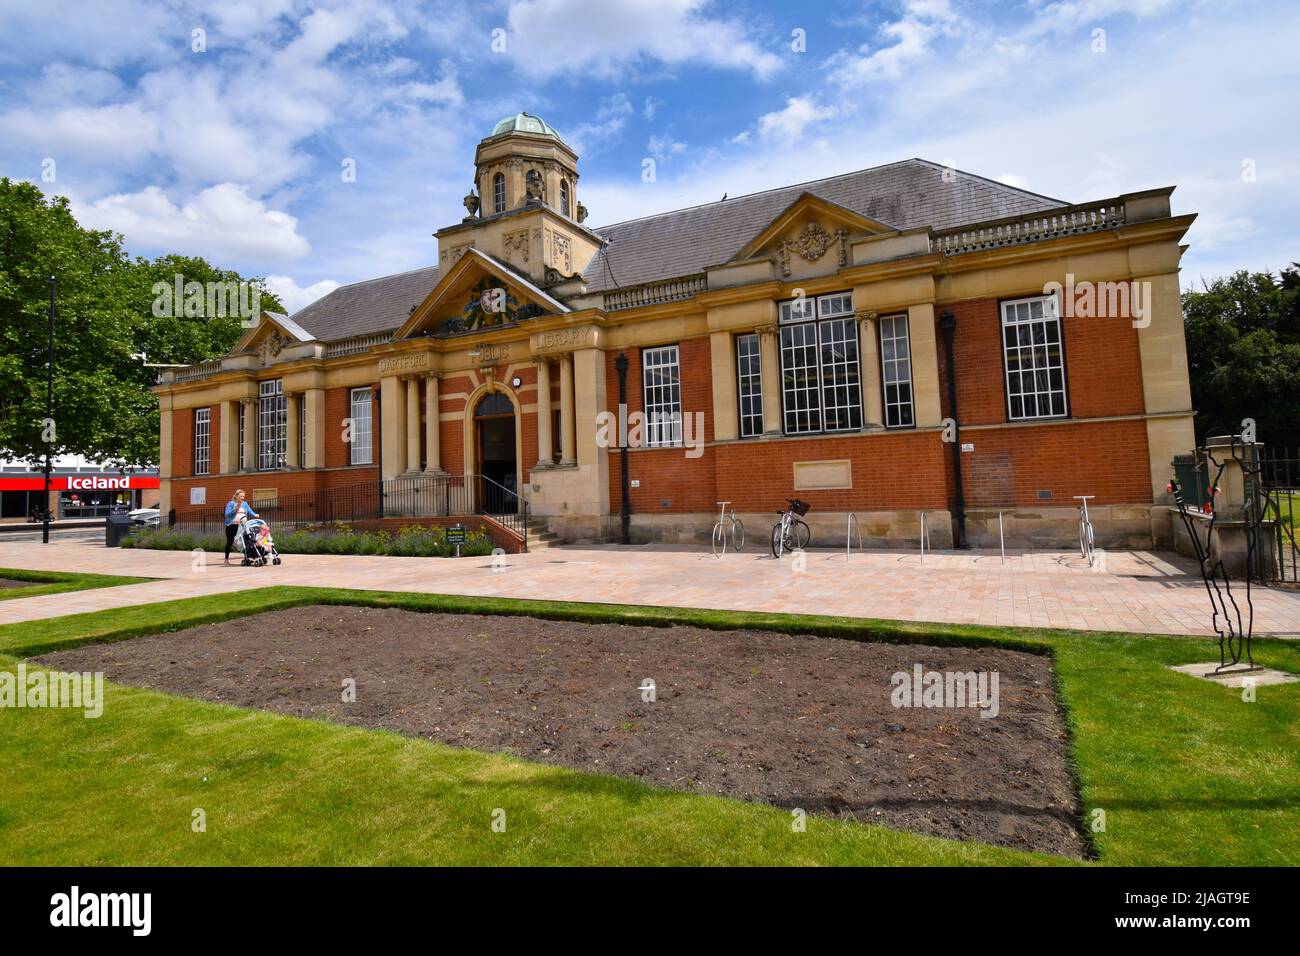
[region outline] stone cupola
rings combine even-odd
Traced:
[[[485,218],[533,205],[545,205],[555,212],[576,222],[585,218],[585,210],[580,210],[577,199],[577,154],[560,139],[556,131],[540,117],[521,112],[501,119],[478,145],[475,157],[475,182],[479,199],[479,216]]]

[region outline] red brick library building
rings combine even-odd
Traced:
[[[594,229],[580,200],[578,157],[541,118],[522,113],[503,119],[477,147],[475,185],[462,220],[438,229],[436,259],[429,267],[342,287],[290,317],[267,314],[220,360],[167,373],[157,389],[162,409],[162,497],[179,519],[218,506],[239,486],[257,500],[336,501],[374,488],[385,514],[528,509],[530,523],[569,541],[618,541],[622,528],[624,436],[631,540],[705,541],[724,498],[763,535],[787,497],[808,501],[815,545],[843,546],[847,513],[856,513],[865,541],[881,545],[915,543],[922,512],[937,548],[961,534],[974,546],[996,545],[999,512],[1013,546],[1060,546],[1076,539],[1075,495],[1090,495],[1099,545],[1140,547],[1164,543],[1158,514],[1172,457],[1194,448],[1193,421],[1178,280],[1181,241],[1194,217],[1170,212],[1172,187],[1071,204],[916,158]]]

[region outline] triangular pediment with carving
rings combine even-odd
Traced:
[[[252,353],[258,355],[261,365],[273,364],[287,348],[307,342],[314,341],[314,337],[287,317],[278,313],[262,312],[254,323],[250,325],[228,354],[235,355]]]
[[[447,336],[486,331],[515,325],[533,318],[570,311],[563,304],[526,279],[476,249],[470,248],[444,273],[424,301],[413,309],[410,317],[397,334],[398,339],[425,336]]]
[[[892,227],[810,193],[803,193],[738,252],[732,262],[767,257],[776,263],[780,277],[787,278],[831,273],[850,264],[850,243],[862,237],[895,231]]]

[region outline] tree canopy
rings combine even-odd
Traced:
[[[157,380],[157,370],[146,367],[142,352],[150,363],[198,363],[227,353],[244,329],[240,317],[155,316],[155,283],[209,283],[253,282],[261,291],[261,309],[284,312],[281,303],[257,280],[215,267],[201,258],[167,255],[151,261],[126,255],[121,235],[80,227],[65,197],[46,197],[35,184],[0,178],[0,457],[39,463],[47,450],[45,422],[50,276],[57,278],[51,454],[78,454],[114,465],[153,465],[159,455],[159,412],[156,396],[148,390]]]
[[[1240,271],[1229,277],[1214,280],[1201,291],[1186,291],[1182,297],[1193,400],[1196,408],[1198,439],[1211,432],[1239,433],[1244,418],[1255,419],[1258,439],[1267,446],[1300,447],[1300,263],[1294,263],[1276,276],[1269,273]]]

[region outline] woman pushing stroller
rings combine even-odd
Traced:
[[[224,559],[224,563],[228,565],[231,551],[235,543],[235,538],[239,531],[240,522],[250,519],[255,519],[259,516],[246,501],[245,492],[241,489],[237,489],[225,508],[225,523],[226,541]]]

